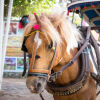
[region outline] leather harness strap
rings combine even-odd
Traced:
[[[50,63],[48,69],[50,73],[48,74],[50,74],[54,64],[57,56],[57,46],[58,46],[56,42],[55,41],[55,45],[54,48],[55,46],[54,53],[54,54]]]
[[[36,50],[37,46],[37,42],[34,42],[32,53],[32,57],[30,63],[29,72],[32,72],[33,71],[33,67],[35,60]]]
[[[29,69],[32,70],[28,72],[30,73],[41,73],[50,74],[50,71],[45,69],[38,69],[32,68],[34,69]]]

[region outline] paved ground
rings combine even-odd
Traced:
[[[3,83],[2,87],[3,91],[1,92],[0,93],[0,100],[42,100],[39,95],[35,94],[31,94],[27,88],[25,83],[25,79],[3,79]],[[53,100],[53,99],[52,95],[48,94],[45,90],[42,94],[45,99],[46,100]],[[97,99],[98,100],[100,100],[100,94]]]
[[[41,100],[40,96],[36,94],[31,94],[27,88],[25,83],[25,79],[4,79],[3,82],[2,88],[3,90],[0,94],[0,100]],[[44,96],[45,100],[53,100],[53,99],[52,95],[48,94],[45,90],[42,94]]]

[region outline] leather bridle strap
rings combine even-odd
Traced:
[[[29,69],[29,73],[33,72],[33,67],[35,59],[36,50],[37,46],[37,42],[34,42],[32,54],[32,57],[30,63]]]
[[[65,69],[72,65],[75,61],[80,55],[82,52],[87,46],[89,42],[90,34],[91,27],[88,27],[86,39],[83,45],[73,58],[63,67],[57,72],[56,72],[52,74],[51,75],[49,79],[49,81],[55,81],[55,79],[59,77]]]
[[[50,74],[51,72],[51,71],[55,62],[57,54],[57,43],[55,41],[55,44],[54,48],[55,46],[54,53],[54,54],[50,63],[48,69]]]

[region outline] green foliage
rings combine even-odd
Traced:
[[[27,14],[32,13],[37,12],[35,13],[40,14],[42,12],[48,12],[50,7],[52,7],[55,2],[55,0],[14,0],[13,8],[12,15],[12,16],[19,17],[20,17],[24,15],[29,15]]]

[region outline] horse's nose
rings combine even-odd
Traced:
[[[44,78],[38,78],[40,77],[34,79],[32,78],[33,79],[28,78],[26,82],[26,84],[29,89],[32,93],[41,93],[44,89],[46,85],[46,79]]]
[[[34,91],[37,92],[42,88],[42,83],[41,82],[37,82],[33,85],[36,85],[34,87]]]
[[[37,93],[41,90],[42,86],[42,82],[37,80],[34,80],[31,85],[29,89],[30,89],[31,92],[33,92]]]

